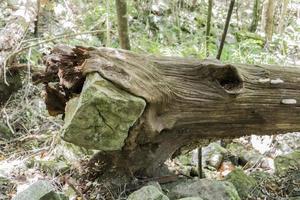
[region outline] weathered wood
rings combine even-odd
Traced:
[[[0,99],[0,104],[3,104],[9,97],[12,93],[18,90],[21,86],[21,80],[17,69],[8,69],[13,60],[14,56],[14,51],[19,49],[19,42],[23,39],[26,33],[32,26],[36,16],[36,0],[29,0],[27,1],[20,1],[20,4],[15,6],[19,9],[12,13],[12,14],[9,18],[4,28],[0,32],[0,90],[1,94]]]
[[[134,174],[154,174],[160,166],[178,150],[184,148],[194,148],[196,144],[205,139],[233,138],[253,134],[261,135],[272,134],[278,134],[300,130],[300,92],[300,69],[291,67],[249,65],[241,64],[223,64],[215,60],[201,60],[172,57],[160,57],[148,55],[140,55],[129,51],[106,48],[88,48],[78,47],[73,49],[65,47],[58,47],[51,56],[47,58],[48,64],[46,74],[57,73],[60,85],[68,93],[80,93],[80,86],[76,91],[72,89],[79,78],[72,79],[71,72],[73,68],[77,74],[81,69],[83,78],[88,74],[97,73],[103,78],[122,90],[134,96],[144,99],[146,107],[140,117],[128,131],[128,135],[121,150],[103,151],[94,157],[94,161],[99,159],[110,169],[118,168]],[[105,121],[109,124],[114,122]],[[67,100],[73,96],[69,95]],[[48,84],[49,80],[44,82]]]
[[[30,0],[26,1],[21,1],[20,5],[17,5],[18,9],[10,16],[5,27],[0,32],[0,68],[2,72],[3,66],[4,64],[8,64],[9,63],[4,63],[10,61],[6,59],[8,59],[10,54],[13,53],[13,50],[17,50],[19,42],[24,38],[25,33],[33,26],[35,18],[36,18],[37,10],[37,6],[36,0]]]

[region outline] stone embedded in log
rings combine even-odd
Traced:
[[[143,99],[132,95],[123,90],[119,89],[115,85],[103,78],[97,73],[92,73],[87,76],[80,96],[72,99],[67,103],[66,108],[65,124],[62,136],[64,140],[85,148],[101,150],[119,150],[123,147],[125,138],[127,138],[130,127],[132,127],[136,120],[140,117],[144,110],[146,103]]]

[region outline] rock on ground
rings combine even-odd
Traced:
[[[152,185],[148,185],[150,186],[145,186],[129,195],[128,199],[126,200],[169,200],[169,198],[165,195],[156,187]]]
[[[226,180],[232,183],[235,187],[241,199],[247,199],[247,198],[251,191],[257,184],[254,178],[247,176],[242,169],[239,169],[237,168],[227,175]]]
[[[297,150],[293,152],[286,155],[278,156],[275,159],[275,172],[280,176],[285,176],[290,169],[294,169],[296,168],[300,170],[300,150]]]
[[[52,191],[48,193],[41,198],[39,199],[42,200],[69,200],[69,198],[62,194],[57,193],[53,191]]]
[[[54,188],[52,184],[48,181],[40,180],[30,185],[28,188],[21,192],[16,195],[13,199],[14,200],[39,200],[45,195],[54,190]]]
[[[168,190],[167,196],[171,199],[177,199],[189,197],[197,197],[208,200],[240,200],[240,198],[235,188],[232,183],[226,181],[222,181],[203,179],[197,179],[189,180],[183,179],[185,180],[180,180],[176,182],[165,185],[163,187],[167,192]]]

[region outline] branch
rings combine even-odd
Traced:
[[[224,30],[223,32],[221,41],[217,56],[218,57],[216,57],[219,61],[222,53],[222,52],[224,44],[228,29],[232,13],[235,1],[236,0],[231,0],[227,16]]]

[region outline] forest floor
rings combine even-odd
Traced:
[[[0,194],[0,199],[9,199],[38,180],[47,180],[55,184],[57,191],[61,191],[71,199],[125,199],[132,190],[127,184],[116,189],[109,187],[95,177],[86,179],[87,170],[84,166],[93,152],[75,146],[62,141],[59,136],[63,121],[58,118],[51,117],[47,114],[43,100],[40,94],[42,88],[27,83],[24,88],[14,95],[10,99],[1,111],[2,117],[7,119],[6,124],[14,127],[15,132],[7,130],[7,137],[0,140],[0,179],[1,183]],[[289,133],[284,135],[268,136],[252,136],[235,139],[222,148],[218,141],[202,148],[202,161],[204,177],[213,180],[226,180],[226,176],[236,169],[242,169],[247,175],[254,176],[258,173],[264,173],[256,175],[261,178],[265,175],[265,179],[258,181],[248,199],[284,199],[291,194],[299,195],[300,181],[300,165],[297,160],[300,155],[300,138],[299,133]],[[197,177],[197,150],[186,153],[166,162],[170,170],[180,177]],[[288,158],[283,166],[277,158]],[[294,157],[288,156],[298,151]],[[283,174],[278,173],[278,169],[283,170]]]

